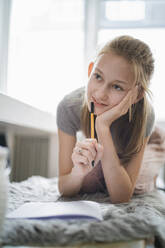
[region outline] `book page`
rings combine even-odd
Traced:
[[[26,203],[21,206],[17,209],[10,213],[5,217],[10,218],[31,218],[58,217],[63,217],[68,216],[77,217],[75,216],[88,217],[95,218],[99,220],[102,220],[101,210],[99,205],[100,204],[92,201],[71,201],[67,202],[36,202]]]

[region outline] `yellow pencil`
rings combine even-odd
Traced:
[[[91,106],[90,119],[90,123],[91,131],[90,129],[91,133],[91,138],[95,139],[93,138],[95,138],[95,134],[94,119],[94,104],[95,103],[91,102]],[[94,159],[92,162],[92,166],[94,166]]]

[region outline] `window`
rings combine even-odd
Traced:
[[[156,28],[165,27],[165,1],[163,0],[101,0],[100,3],[100,27],[103,28],[120,28],[118,29],[125,28]]]
[[[84,32],[83,28],[84,16],[84,4],[83,0],[12,0],[9,48],[9,57],[7,91],[8,95],[12,96],[22,101],[41,109],[52,113],[56,113],[56,107],[61,98],[68,92],[83,85],[84,61],[83,48],[84,50]]]
[[[56,107],[61,98],[72,90],[86,84],[85,75],[87,64],[93,55],[95,50],[101,43],[120,35],[127,34],[139,38],[145,42],[151,47],[155,60],[155,72],[151,84],[151,89],[153,92],[153,102],[156,112],[156,118],[159,120],[165,120],[165,113],[163,107],[165,103],[164,96],[165,87],[164,80],[164,56],[165,50],[164,46],[165,42],[165,0],[12,0],[11,18],[9,48],[8,79],[7,85],[8,89],[8,94],[41,109],[52,113],[56,113]]]

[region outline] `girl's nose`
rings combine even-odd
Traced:
[[[107,98],[107,89],[104,87],[102,87],[98,89],[96,93],[96,98],[101,101],[105,101]]]

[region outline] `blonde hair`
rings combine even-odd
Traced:
[[[139,86],[139,94],[145,93],[144,94],[143,98],[132,106],[131,110],[121,117],[113,122],[110,128],[112,131],[113,139],[117,152],[122,164],[128,163],[131,159],[141,148],[144,141],[147,122],[147,117],[149,114],[150,110],[147,98],[146,93],[151,97],[151,92],[149,89],[150,80],[154,70],[154,60],[150,48],[143,42],[130,36],[120,36],[105,44],[99,52],[96,58],[96,60],[102,55],[107,53],[111,51],[117,55],[124,58],[133,66],[136,82]],[[82,129],[86,137],[90,137],[89,129],[89,112],[86,101],[85,99],[82,111],[81,121]]]

